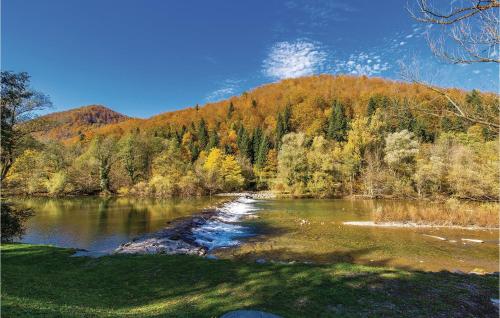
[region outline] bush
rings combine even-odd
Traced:
[[[50,195],[58,195],[62,194],[65,190],[67,184],[67,180],[66,173],[61,171],[53,174],[50,177],[45,183],[47,190]]]

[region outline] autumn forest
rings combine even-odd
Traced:
[[[435,200],[454,198],[468,200],[498,200],[498,95],[448,88],[443,95],[425,86],[376,78],[323,75],[284,80],[262,86],[223,101],[166,113],[146,119],[129,118],[98,104],[35,118],[32,112],[50,104],[48,98],[29,87],[29,75],[4,72],[2,76],[2,95],[21,99],[20,105],[32,105],[21,109],[2,108],[2,149],[8,149],[2,156],[2,183],[8,192],[57,196],[81,194],[126,195],[159,197],[196,196],[243,190],[271,190],[284,195],[314,197],[362,196],[372,198],[427,198]]]

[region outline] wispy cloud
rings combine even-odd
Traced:
[[[226,79],[221,83],[219,88],[209,93],[205,98],[206,102],[215,102],[229,97],[236,94],[240,88],[240,83],[241,85],[242,80],[230,79]]]
[[[382,60],[381,56],[376,53],[371,53],[362,52],[350,55],[347,60],[335,60],[333,66],[331,67],[331,71],[338,74],[369,75],[367,76],[375,75],[379,74],[390,69],[389,63]]]
[[[280,79],[297,77],[311,75],[319,72],[323,69],[327,54],[322,50],[320,44],[305,40],[298,40],[294,42],[279,42],[273,45],[270,50],[268,56],[263,62],[263,73],[267,76],[274,79]]]

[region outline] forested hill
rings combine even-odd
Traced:
[[[83,136],[86,132],[105,125],[118,123],[130,118],[101,105],[90,105],[72,109],[67,111],[52,113],[35,119],[41,124],[42,130],[36,134],[43,139],[54,139],[59,140]]]
[[[53,120],[54,126],[38,135],[40,143],[28,137],[19,143],[12,166],[6,175],[6,185],[17,192],[57,195],[71,194],[114,193],[161,197],[201,195],[224,191],[238,191],[242,189],[270,189],[295,195],[327,197],[359,194],[370,197],[441,198],[457,198],[471,200],[498,200],[499,161],[498,154],[498,95],[422,86],[376,78],[323,75],[286,80],[263,86],[223,101],[166,113],[146,119],[128,118],[98,105],[46,116],[38,120]]]
[[[370,115],[376,108],[381,108],[385,119],[394,128],[408,128],[424,139],[432,139],[439,131],[457,129],[465,131],[471,123],[451,115],[452,108],[447,99],[424,87],[413,84],[376,78],[345,76],[320,75],[286,80],[277,83],[267,84],[226,100],[160,114],[147,119],[131,119],[100,106],[91,106],[49,115],[63,123],[48,131],[43,137],[65,138],[69,141],[76,141],[83,138],[90,139],[96,134],[119,135],[134,130],[143,130],[158,135],[184,134],[188,132],[194,133],[191,128],[197,126],[202,119],[209,129],[216,129],[221,141],[234,138],[233,134],[241,126],[250,131],[260,126],[267,135],[274,134],[279,124],[279,117],[284,115],[284,111],[288,108],[290,119],[288,128],[313,136],[326,131],[328,118],[332,111],[332,103],[337,102],[342,105],[348,118]],[[448,89],[448,93],[474,112],[480,107],[483,116],[488,117],[495,121],[498,115],[497,94],[481,94],[475,91],[471,94],[457,89]],[[197,136],[185,136],[189,138]]]

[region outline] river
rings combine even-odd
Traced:
[[[318,263],[351,262],[369,265],[379,265],[420,270],[498,271],[498,230],[472,230],[441,228],[381,228],[344,225],[348,221],[372,221],[374,211],[381,208],[425,209],[425,205],[419,205],[411,201],[338,200],[294,199],[276,199],[239,202],[223,206],[219,218],[196,231],[199,242],[210,248],[216,256],[223,258],[239,258],[272,262],[309,262]],[[204,208],[219,205],[224,198],[217,197],[180,200],[150,200],[144,199],[86,197],[60,199],[48,198],[10,199],[16,203],[34,209],[35,215],[26,223],[27,231],[21,242],[80,248],[100,254],[112,252],[116,247],[136,237],[162,229],[166,222],[195,213]],[[469,242],[462,239],[480,240],[484,243]],[[255,215],[250,219],[242,216],[247,214]]]

